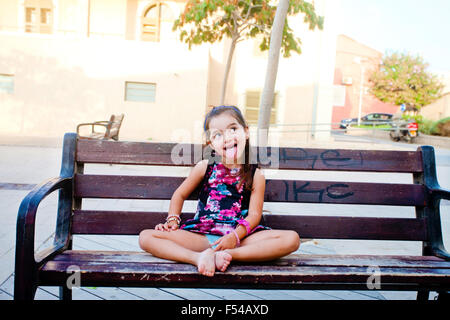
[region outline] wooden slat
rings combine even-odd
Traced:
[[[127,176],[95,175],[76,175],[75,180],[75,196],[83,198],[104,198],[139,199],[170,199],[175,191],[185,178],[181,177],[167,177],[145,176]],[[197,190],[191,194],[188,200],[193,200],[198,198]]]
[[[251,158],[251,163],[259,163],[263,168],[282,169],[317,170],[346,171],[407,172],[423,172],[421,153],[414,151],[357,150],[337,149],[289,148],[280,148],[276,147],[262,148],[252,147],[252,152],[255,156]],[[201,144],[152,143],[140,142],[125,142],[89,140],[79,140],[77,147],[77,161],[85,163],[110,163],[119,164],[192,166],[202,159],[209,157],[211,149],[207,146],[204,150]]]
[[[396,267],[407,268],[433,268],[450,269],[450,262],[440,258],[433,256],[371,255],[345,255],[291,254],[277,260],[268,262],[258,262],[257,264],[263,266],[268,264],[278,266],[331,266],[347,267],[368,266],[388,267],[392,268]],[[176,264],[176,262],[155,257],[145,252],[122,251],[72,250],[68,250],[57,256],[53,259],[54,261],[77,262],[96,261],[99,263],[129,263]]]
[[[358,204],[377,204],[381,205],[426,206],[426,194],[423,185],[413,184],[393,184],[319,181],[279,180],[268,179],[266,182],[265,201],[274,202],[292,202]],[[76,175],[75,182],[75,197],[87,198],[160,199],[171,199],[174,192],[185,178],[181,177],[130,176],[92,175]],[[198,188],[190,195],[189,200],[196,200],[198,196]]]
[[[426,219],[389,218],[355,217],[317,216],[264,215],[264,222],[268,225],[275,229],[285,229],[297,231],[301,238],[346,239],[385,240],[404,240],[423,241],[427,239]]]
[[[377,266],[377,272],[381,282],[381,286],[396,284],[437,285],[448,288],[450,284],[450,270],[447,262],[436,260],[430,261],[426,259],[419,261],[413,259],[408,261],[408,257],[399,260],[391,256],[384,260],[383,256],[379,257],[361,257],[360,262],[356,256],[334,260],[334,256],[321,257],[326,263],[325,265],[317,263],[320,259],[310,258],[308,263],[302,262],[302,257],[294,262],[275,261],[270,264],[251,263],[253,264],[232,263],[226,272],[216,272],[214,277],[206,277],[199,274],[195,266],[181,263],[145,261],[140,253],[138,261],[132,254],[128,255],[129,260],[121,261],[107,260],[107,254],[103,253],[101,257],[92,255],[92,260],[83,258],[83,253],[77,255],[75,251],[70,251],[65,259],[55,259],[46,263],[39,271],[40,284],[53,284],[64,283],[69,275],[67,271],[70,266],[76,265],[80,270],[82,286],[100,285],[113,286],[146,286],[169,287],[226,287],[266,287],[301,288],[305,285],[315,283],[323,285],[335,284],[356,283],[366,286],[368,277],[373,276],[373,266]],[[362,264],[349,266],[343,259],[347,261],[354,258]],[[308,261],[308,256],[304,255],[305,261]],[[374,262],[370,266],[365,262]]]
[[[274,229],[280,229],[295,230],[301,238],[332,239],[354,239],[377,240],[404,240],[423,241],[427,239],[426,224],[425,219],[383,218],[349,217],[314,216],[304,216],[282,215],[264,215],[264,224]],[[167,216],[167,212],[150,212],[92,211],[76,210],[73,217],[72,230],[73,234],[118,234],[135,235],[146,229],[153,229],[155,225],[164,221]],[[182,221],[193,218],[193,213],[183,213]]]

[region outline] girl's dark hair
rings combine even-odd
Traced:
[[[226,112],[235,118],[238,122],[241,125],[245,128],[249,128],[241,112],[237,107],[233,106],[215,106],[206,114],[204,124],[204,131],[206,138],[206,145],[210,145],[211,142],[207,133],[209,129],[209,124],[212,118]],[[251,192],[253,188],[253,182],[252,167],[250,161],[250,143],[248,138],[245,145],[245,153],[244,162],[242,168],[239,173],[239,175],[241,182],[237,187],[239,188],[242,183],[244,184],[244,189]]]

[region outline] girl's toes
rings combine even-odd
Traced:
[[[217,270],[224,272],[227,268],[232,260],[232,257],[228,252],[224,251],[220,251],[215,253],[215,261]]]

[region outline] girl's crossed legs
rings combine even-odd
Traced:
[[[199,272],[204,275],[209,276],[213,276],[215,270],[225,271],[231,260],[252,262],[259,261],[268,261],[276,259],[289,254],[298,249],[300,242],[298,234],[294,231],[280,230],[263,230],[250,235],[243,240],[240,247],[217,252],[212,249],[210,243],[204,235],[184,230],[166,231],[161,231],[148,229],[142,231],[139,236],[139,243],[141,248],[146,251],[157,257],[174,261],[188,263],[197,266]]]

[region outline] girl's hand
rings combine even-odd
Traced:
[[[217,247],[213,250],[215,251],[219,251],[227,249],[231,249],[235,248],[237,244],[237,240],[234,234],[232,233],[226,234],[228,235],[223,236],[212,244],[212,246],[217,245]]]
[[[155,230],[162,231],[173,231],[178,229],[179,227],[179,226],[176,221],[169,221],[171,222],[161,223],[155,226]]]

